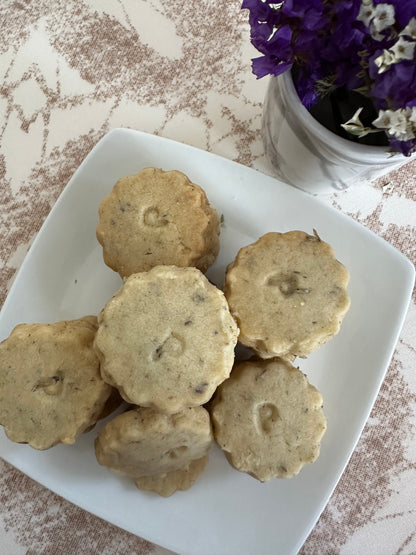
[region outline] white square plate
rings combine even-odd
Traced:
[[[181,170],[193,181],[204,188],[212,205],[224,216],[219,257],[207,275],[221,287],[226,265],[233,260],[239,248],[254,241],[265,232],[299,229],[311,233],[314,227],[321,237],[334,247],[338,259],[346,265],[351,275],[349,290],[352,304],[338,336],[298,365],[323,395],[328,424],[319,459],[291,480],[275,480],[264,484],[231,468],[218,448],[213,447],[208,468],[189,491],[177,493],[166,499],[137,490],[131,481],[114,475],[96,463],[92,444],[99,427],[79,438],[73,446],[60,445],[43,452],[10,442],[0,431],[0,456],[34,479],[75,504],[131,532],[179,553],[196,555],[297,553],[327,502],[348,461],[372,407],[392,355],[406,312],[414,280],[414,268],[402,254],[363,227],[307,194],[237,163],[170,140],[132,130],[118,129],[112,131],[101,140],[77,170],[49,215],[22,265],[0,314],[0,340],[6,338],[16,324],[23,322],[50,322],[97,313],[122,283],[118,275],[103,264],[101,248],[95,237],[98,204],[120,177],[135,173],[148,166]]]

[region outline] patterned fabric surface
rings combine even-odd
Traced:
[[[215,153],[267,173],[260,134],[261,111],[267,80],[257,81],[251,73],[250,60],[255,54],[250,47],[247,14],[240,10],[240,1],[215,0],[70,0],[64,3],[41,0],[3,0],[0,7],[0,147],[0,301],[2,305],[16,272],[41,225],[76,168],[101,137],[114,127],[128,127],[174,139]],[[388,372],[358,445],[332,497],[300,553],[380,554],[389,553],[411,554],[416,552],[416,297],[415,293]],[[55,495],[0,459],[0,554],[123,554],[128,553],[160,555],[167,551],[105,522]],[[412,162],[376,182],[328,196],[325,201],[368,227],[416,262],[416,162]]]

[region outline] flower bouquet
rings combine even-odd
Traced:
[[[252,60],[253,73],[259,78],[269,74],[275,76],[290,70],[296,90],[302,103],[320,123],[346,138],[367,144],[390,146],[390,151],[409,156],[416,151],[416,0],[392,0],[388,2],[377,0],[284,0],[280,2],[269,0],[243,0],[242,9],[248,9],[252,43],[263,55]]]

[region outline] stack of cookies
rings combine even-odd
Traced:
[[[120,179],[111,192],[100,204],[97,237],[103,248],[104,261],[124,278],[124,285],[107,304],[99,316],[99,325],[94,344],[104,381],[117,389],[125,401],[134,407],[109,422],[99,435],[95,443],[97,460],[114,471],[130,476],[138,487],[167,496],[180,489],[188,489],[205,468],[212,439],[210,417],[203,405],[208,402],[218,387],[231,374],[238,331],[223,292],[210,283],[203,273],[216,259],[219,249],[219,221],[203,190],[180,172],[148,168],[136,175]]]
[[[124,411],[109,420],[95,439],[95,451],[98,462],[115,472],[130,477],[139,489],[154,491],[163,496],[189,488],[206,467],[210,447],[214,437],[231,464],[261,481],[298,474],[303,465],[317,458],[326,424],[321,395],[292,363],[296,357],[305,357],[336,334],[349,307],[347,270],[335,258],[332,248],[317,236],[300,232],[268,233],[253,244],[242,248],[227,269],[223,292],[203,275],[215,261],[219,251],[219,219],[202,188],[194,184],[181,172],[147,168],[135,175],[120,179],[99,206],[98,241],[102,245],[104,262],[123,278],[123,285],[97,316],[52,324],[23,324],[15,328],[9,338],[0,344],[0,421],[10,439],[43,450],[59,443],[73,443],[82,432],[87,431],[124,401]],[[234,363],[237,340],[253,351],[251,359]]]

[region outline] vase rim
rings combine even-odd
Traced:
[[[354,142],[339,136],[328,129],[312,116],[312,115],[302,103],[296,90],[290,70],[276,77],[271,77],[274,79],[279,79],[281,84],[284,88],[288,97],[295,99],[298,104],[298,109],[297,116],[301,121],[305,128],[312,132],[318,139],[327,144],[328,142],[328,136],[330,136],[332,146],[340,150],[348,150],[350,154],[354,154],[360,157],[368,157],[372,160],[367,161],[371,163],[374,160],[381,161],[381,159],[385,161],[394,158],[404,158],[404,155],[398,152],[396,153],[390,151],[388,146],[383,146],[358,144]]]

